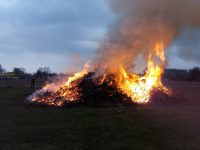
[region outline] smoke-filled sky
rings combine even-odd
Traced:
[[[117,17],[110,8],[110,6],[106,0],[37,0],[0,0],[0,64],[9,71],[14,67],[24,67],[27,71],[32,72],[36,71],[37,68],[41,67],[48,66],[55,72],[71,70],[93,58],[96,54],[98,45],[107,38],[107,32]],[[168,49],[171,50],[167,52],[169,68],[185,68],[187,69],[196,66],[200,66],[200,31],[197,26],[194,28],[189,27],[182,29]]]

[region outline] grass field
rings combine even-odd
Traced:
[[[177,93],[175,94],[187,98],[184,100],[180,99],[179,103],[173,104],[150,106],[125,107],[111,108],[89,108],[85,107],[79,108],[62,109],[48,108],[38,108],[27,106],[24,103],[26,97],[34,91],[27,88],[0,88],[0,150],[7,150],[61,150],[122,150],[191,150],[200,149],[200,84],[188,83],[172,83],[171,86]]]

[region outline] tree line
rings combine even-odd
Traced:
[[[179,81],[196,81],[200,82],[200,69],[199,67],[195,67],[195,68],[187,70],[183,69],[166,69],[164,73],[163,78],[166,78],[170,80]]]
[[[53,76],[57,74],[55,73],[53,73],[49,67],[42,67],[38,68],[36,72],[34,73],[28,73],[25,68],[20,68],[16,67],[11,71],[13,72],[7,72],[6,69],[3,68],[1,64],[0,65],[0,74],[2,77],[6,76],[21,78],[33,78],[33,77],[37,78],[49,76]]]
[[[200,82],[200,69],[199,67],[195,67],[195,68],[189,70],[181,69],[165,69],[165,71],[163,77],[165,79],[173,80],[178,81],[196,81]],[[19,78],[33,78],[31,77],[39,78],[49,76],[53,76],[57,75],[56,73],[52,73],[51,69],[48,67],[42,67],[38,68],[36,72],[32,74],[31,73],[27,73],[25,69],[23,68],[19,68],[15,67],[12,72],[14,75],[15,76]],[[0,65],[0,75],[8,72],[3,68],[1,64]]]

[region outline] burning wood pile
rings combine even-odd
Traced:
[[[145,104],[149,102],[154,91],[159,91],[168,95],[170,94],[170,91],[162,84],[161,79],[165,62],[164,47],[162,42],[158,42],[155,46],[153,51],[149,54],[148,59],[147,69],[144,75],[139,75],[129,72],[121,65],[119,65],[119,72],[104,71],[103,73],[97,73],[99,69],[92,69],[87,63],[81,72],[76,73],[72,76],[68,77],[67,81],[57,83],[51,82],[53,83],[48,84],[40,90],[37,91],[32,95],[29,98],[32,104],[60,107],[72,105],[90,105],[97,106],[107,104],[117,105],[120,104]],[[159,64],[154,60],[159,60]]]
[[[124,103],[128,102],[140,104],[145,104],[151,102],[154,91],[158,91],[165,95],[170,95],[170,91],[162,84],[161,79],[166,64],[165,51],[169,48],[184,29],[188,29],[200,26],[200,20],[198,19],[200,16],[200,7],[198,0],[174,0],[176,1],[163,0],[109,0],[109,3],[113,12],[116,16],[116,22],[109,28],[104,40],[99,44],[97,57],[90,67],[86,66],[82,71],[74,74],[74,76],[67,78],[66,81],[60,82],[53,82],[47,85],[29,97],[30,102],[36,104],[43,104],[49,106],[61,106],[73,104],[83,104],[107,102],[108,101],[114,103]],[[142,75],[137,75],[134,71],[127,68],[133,64],[147,71]],[[138,56],[143,59],[139,62],[144,62],[144,68],[142,68],[140,63],[136,64]]]
[[[69,86],[65,85],[64,85],[60,87],[55,91],[51,91],[50,89],[46,90],[42,89],[35,93],[37,94],[33,94],[31,102],[35,105],[43,106],[47,106],[64,107],[76,105],[80,106],[101,106],[105,105],[107,106],[109,105],[116,106],[120,104],[132,104],[131,98],[130,98],[122,92],[120,90],[113,79],[113,75],[109,75],[104,81],[102,81],[103,77],[94,78],[95,73],[89,72],[88,73],[81,77],[82,78],[78,78],[75,80],[71,81]]]

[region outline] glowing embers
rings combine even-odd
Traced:
[[[88,74],[89,70],[89,66],[86,64],[81,72],[75,73],[71,78],[70,76],[67,80],[67,82],[54,83],[48,84],[42,88],[43,89],[37,91],[31,96],[29,98],[32,102],[36,103],[43,104],[51,106],[62,106],[68,103],[72,102],[77,101],[80,99],[81,95],[80,89],[78,85],[86,74]]]

